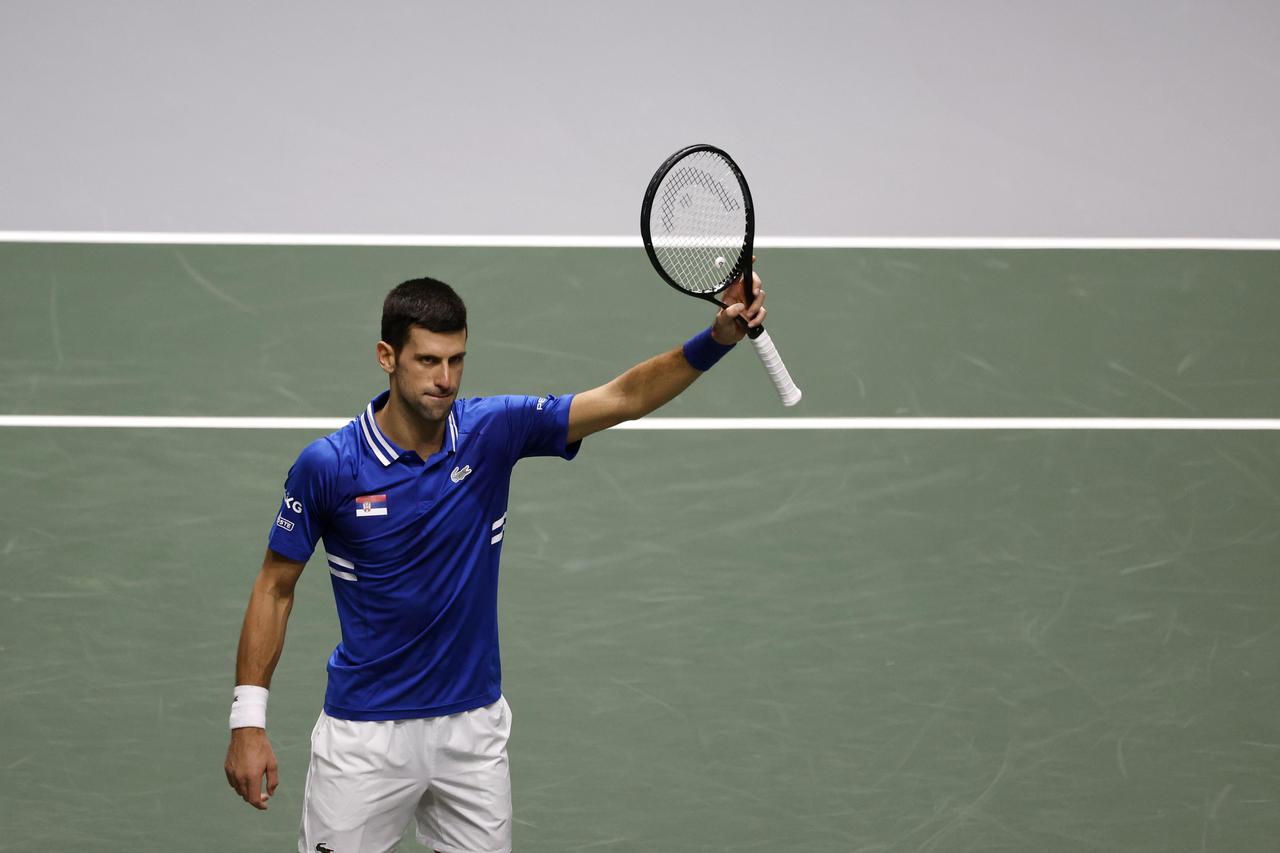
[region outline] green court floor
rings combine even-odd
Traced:
[[[589,438],[577,461],[531,460],[517,468],[504,547],[502,617],[505,687],[515,718],[512,748],[518,850],[1078,851],[1273,850],[1280,823],[1280,432],[959,432],[611,432]],[[238,627],[289,463],[314,434],[303,431],[0,428],[0,680],[1,851],[293,850],[309,740],[338,628],[326,571],[305,572],[271,695],[270,726],[283,781],[266,814],[238,801],[221,772]],[[0,414],[353,416],[381,386],[372,358],[381,295],[401,278],[428,273],[455,283],[473,310],[465,391],[471,394],[580,391],[683,339],[707,320],[705,306],[656,284],[641,251],[0,245]],[[795,412],[782,410],[753,355],[735,352],[663,414],[696,416],[1047,416],[1278,417],[1280,256],[1265,253],[786,250],[761,255],[773,336],[807,395]]]

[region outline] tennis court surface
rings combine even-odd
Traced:
[[[1280,825],[1280,435],[1278,430],[891,430],[616,430],[588,439],[577,461],[530,460],[517,468],[504,544],[502,626],[506,693],[515,713],[511,752],[519,850],[1080,851],[1273,850]],[[0,426],[2,577],[0,851],[284,850],[294,847],[309,735],[323,697],[325,660],[338,636],[327,571],[305,572],[271,695],[270,726],[282,783],[266,814],[239,802],[222,773],[237,631],[289,463],[317,431],[250,429],[82,429]],[[385,384],[372,358],[381,298],[399,280],[427,273],[455,284],[472,312],[464,394],[577,392],[699,330],[710,314],[655,282],[642,250],[0,244],[0,414],[351,417]],[[677,417],[1280,418],[1280,253],[1268,252],[811,250],[760,251],[773,336],[806,398],[785,412],[749,349],[734,353],[659,415]]]

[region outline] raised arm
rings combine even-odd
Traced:
[[[645,416],[673,399],[692,384],[704,372],[693,366],[685,356],[683,348],[678,347],[634,366],[608,383],[575,395],[570,404],[567,442],[571,443],[625,421]],[[763,306],[765,295],[758,276],[753,273],[755,298],[749,307],[744,305],[741,281],[735,282],[725,293],[726,306],[717,313],[711,329],[711,337],[722,346],[731,346],[746,336],[746,330],[736,321],[740,315],[751,328],[764,323],[766,310]]]
[[[254,584],[241,631],[236,664],[236,684],[267,688],[283,649],[286,627],[293,603],[295,586],[305,564],[290,560],[268,549]],[[263,811],[278,782],[277,763],[264,727],[249,725],[233,728],[224,769],[229,783],[246,802]],[[263,793],[261,786],[265,775],[268,789]]]

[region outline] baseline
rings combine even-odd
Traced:
[[[1280,419],[1182,418],[893,417],[710,418],[646,418],[617,425],[612,429],[649,431],[666,430],[704,431],[743,430],[911,430],[958,431],[962,430],[1205,431],[1280,431]],[[21,428],[234,429],[281,430],[335,430],[349,422],[349,418],[129,416],[39,415],[0,415],[0,427]]]

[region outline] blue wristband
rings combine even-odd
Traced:
[[[724,345],[714,340],[709,327],[692,338],[683,345],[684,356],[691,366],[700,371],[706,371],[711,367],[733,348],[734,344]]]

